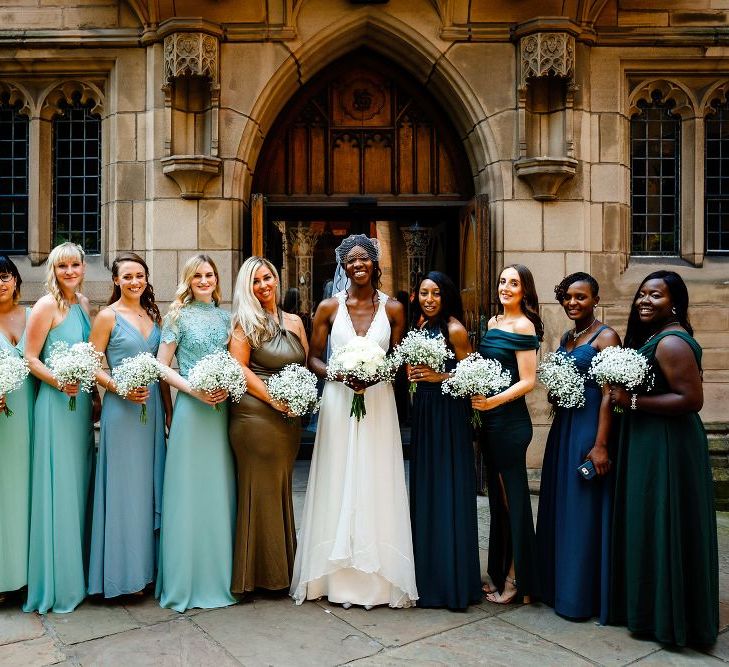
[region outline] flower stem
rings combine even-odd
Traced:
[[[146,403],[143,403],[141,407],[140,418],[140,422],[143,424],[147,424],[148,419],[147,416],[147,408]]]
[[[76,396],[71,396],[69,399],[68,407],[69,411],[76,411]]]

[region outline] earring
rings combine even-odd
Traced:
[[[676,308],[674,307],[672,307],[671,311],[673,315],[676,315],[677,313]]]

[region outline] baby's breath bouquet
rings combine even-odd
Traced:
[[[399,367],[403,364],[427,366],[436,372],[443,372],[445,368],[445,360],[454,358],[454,354],[447,346],[444,336],[440,333],[436,336],[432,336],[422,329],[412,329],[393,352],[394,363]],[[409,391],[413,394],[417,388],[417,382],[410,382]]]
[[[79,391],[91,394],[96,382],[95,377],[96,373],[101,367],[102,354],[98,352],[92,343],[86,342],[79,342],[70,346],[64,341],[56,341],[51,347],[46,364],[56,379],[60,387],[70,384],[79,384]],[[69,411],[76,411],[76,396],[70,396],[68,406]]]
[[[29,373],[27,362],[23,358],[4,350],[0,350],[0,397],[7,397],[7,394],[21,387]],[[9,407],[6,400],[4,411],[7,419],[14,414]]]
[[[490,396],[496,394],[510,386],[511,378],[510,372],[503,369],[499,361],[492,359],[485,359],[477,353],[472,353],[457,364],[453,375],[442,383],[442,393],[458,398],[467,398],[476,395]],[[479,411],[473,409],[472,414],[472,425],[479,428],[482,422]]]
[[[332,354],[329,360],[327,370],[327,379],[335,381],[355,380],[360,382],[373,383],[392,380],[395,369],[392,359],[388,357],[379,345],[367,337],[355,336],[346,344],[336,349]],[[359,421],[366,413],[364,394],[364,390],[360,392],[355,391],[352,402],[350,416],[354,416]]]
[[[112,377],[117,387],[117,393],[123,398],[132,390],[139,387],[145,387],[165,377],[167,368],[162,364],[151,354],[147,352],[143,352],[131,357],[126,358],[112,370]],[[147,424],[147,406],[144,402],[141,407],[140,423]]]
[[[585,406],[585,388],[584,377],[579,371],[573,358],[561,351],[556,351],[546,355],[540,364],[537,371],[538,378],[547,389],[549,394],[556,400],[557,406],[564,408],[579,408]]]
[[[232,401],[239,402],[247,390],[247,385],[241,365],[225,350],[219,350],[201,358],[189,372],[188,380],[193,389],[203,391],[211,394],[220,389],[227,391]],[[220,411],[220,406],[216,403],[215,410]]]
[[[652,387],[654,379],[649,360],[634,349],[611,346],[604,349],[592,358],[589,374],[601,386],[606,385],[620,386],[629,391],[642,387],[647,389]],[[619,406],[614,406],[613,411],[620,414],[624,410]]]
[[[288,364],[280,371],[265,381],[269,393],[273,399],[287,405],[290,413],[294,416],[302,416],[309,413],[316,413],[319,408],[319,401],[317,389],[317,377],[303,366],[298,364]]]

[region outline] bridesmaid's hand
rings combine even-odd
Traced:
[[[494,402],[493,397],[486,397],[482,395],[475,395],[471,397],[471,404],[473,409],[481,411],[487,411],[492,409],[496,406]]]
[[[617,386],[611,386],[609,391],[610,399],[610,404],[613,406],[619,406],[623,408],[629,408],[631,403],[631,397],[625,388]]]
[[[170,427],[171,429],[172,416],[172,412],[167,412],[166,410],[165,415],[165,423],[166,435],[169,435]]]
[[[5,395],[0,395],[0,411],[4,410],[6,406],[5,399]]]
[[[417,365],[409,367],[408,379],[412,382],[418,382],[422,381],[435,383],[444,380],[445,374],[437,372],[425,365]]]
[[[92,423],[96,423],[100,418],[102,405],[100,396],[97,390],[92,391],[92,414],[91,419]]]
[[[58,385],[58,389],[67,395],[67,396],[71,397],[78,396],[80,387],[78,383],[70,384]]]
[[[552,394],[548,392],[547,395],[547,399],[550,404],[555,408],[557,408],[558,407],[557,402],[557,398]]]
[[[599,476],[606,475],[609,471],[611,466],[611,462],[608,456],[608,449],[603,445],[598,445],[596,444],[587,455],[585,459],[592,461],[596,471]]]
[[[213,407],[218,404],[226,400],[228,396],[228,391],[221,389],[219,389],[211,393],[199,390],[191,390],[190,395],[207,404]]]
[[[291,412],[287,403],[283,401],[278,401],[270,397],[269,401],[269,405],[275,410],[281,412],[284,416],[289,417],[294,417],[293,413]]]
[[[138,387],[130,390],[124,397],[125,399],[138,404],[145,404],[149,397],[149,391],[148,387]]]

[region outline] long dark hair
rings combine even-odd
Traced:
[[[0,273],[7,273],[12,275],[15,279],[16,283],[13,295],[13,302],[17,305],[21,294],[20,289],[22,281],[18,268],[7,255],[0,254]]]
[[[636,303],[640,291],[644,284],[650,280],[659,279],[666,284],[675,313],[676,321],[692,336],[693,330],[688,318],[689,298],[688,291],[685,283],[679,274],[673,271],[659,270],[647,275],[640,284],[634,295],[628,320],[624,346],[636,349],[642,346],[653,332],[641,322]]]
[[[437,271],[430,271],[420,279],[411,310],[411,328],[417,328],[422,318],[427,319],[421,309],[419,298],[419,292],[420,286],[424,280],[431,280],[439,287],[441,299],[441,309],[435,319],[436,324],[450,347],[450,341],[448,333],[448,320],[452,317],[463,323],[463,308],[460,293],[451,279],[444,273]]]
[[[131,252],[126,252],[119,255],[114,259],[111,270],[113,278],[117,278],[119,273],[119,266],[125,262],[133,262],[139,264],[144,268],[147,285],[140,298],[140,304],[154,322],[160,325],[161,321],[161,315],[158,307],[155,302],[155,297],[152,284],[149,281],[149,270],[147,265],[143,259],[135,253]],[[112,293],[106,305],[110,305],[120,299],[121,295],[121,288],[114,282]]]
[[[499,278],[506,269],[512,268],[517,271],[521,282],[522,290],[522,294],[521,309],[524,315],[534,324],[537,337],[542,342],[544,334],[544,326],[539,314],[539,301],[532,273],[525,265],[519,264],[512,264],[503,267],[499,273]],[[497,316],[503,314],[504,310],[503,305],[499,300],[498,305]]]

